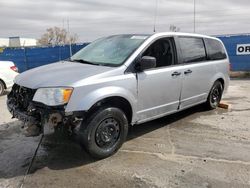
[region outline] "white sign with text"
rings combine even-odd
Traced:
[[[239,55],[250,55],[250,44],[237,44],[236,54]]]

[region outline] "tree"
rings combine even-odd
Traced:
[[[173,32],[179,32],[180,30],[180,28],[174,25],[170,25],[170,26],[169,30]]]
[[[77,43],[76,42],[78,38],[77,34],[69,35],[69,34],[65,29],[57,27],[51,27],[53,28],[49,28],[45,31],[47,32],[43,34],[39,40],[38,38],[38,43],[41,45],[61,45],[73,43]]]

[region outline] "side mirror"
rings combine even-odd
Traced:
[[[140,60],[136,65],[136,67],[135,67],[137,71],[142,71],[148,69],[157,67],[156,66],[156,58],[151,56],[143,56]]]

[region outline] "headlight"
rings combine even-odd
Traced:
[[[33,101],[40,102],[49,106],[55,106],[62,105],[68,103],[69,100],[73,90],[73,88],[41,88],[37,90],[33,98]]]

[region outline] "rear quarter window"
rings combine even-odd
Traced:
[[[207,51],[208,60],[219,60],[227,58],[226,53],[222,44],[218,41],[214,39],[209,39],[208,38],[204,39],[205,41],[205,43]]]
[[[186,63],[198,62],[205,61],[206,59],[206,53],[204,43],[202,38],[188,37],[179,37],[180,46],[183,59],[183,62]]]

